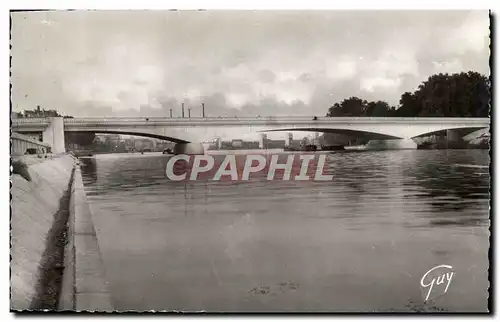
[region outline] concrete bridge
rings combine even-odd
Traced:
[[[445,130],[452,136],[463,136],[474,131],[489,127],[490,123],[490,118],[406,118],[390,117],[386,118],[374,117],[332,117],[287,116],[283,117],[217,117],[195,118],[136,117],[128,118],[121,117],[99,118],[26,118],[12,119],[12,130],[21,133],[42,133],[44,142],[48,143],[52,146],[55,153],[64,152],[64,132],[80,132],[111,133],[142,136],[163,139],[177,143],[175,153],[203,153],[203,147],[200,142],[217,137],[224,137],[229,129],[236,129],[242,134],[277,131],[305,131],[346,134],[361,136],[371,140],[378,140],[392,142],[411,142],[413,138]]]

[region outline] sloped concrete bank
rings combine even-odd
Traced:
[[[15,310],[56,308],[63,266],[65,229],[68,216],[69,194],[69,187],[73,171],[74,159],[67,155],[23,167],[23,172],[15,171],[11,178],[11,309]]]
[[[69,155],[65,155],[34,163],[21,160],[22,164],[15,167],[11,181],[11,310],[36,310],[43,309],[108,311],[112,308],[96,236],[84,191],[80,170],[76,159]]]

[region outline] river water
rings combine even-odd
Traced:
[[[257,178],[244,182],[221,182],[206,180],[183,182],[169,181],[165,175],[165,165],[170,157],[162,154],[113,154],[82,158],[84,183],[94,220],[113,300],[117,310],[161,310],[245,312],[300,311],[306,312],[387,311],[452,311],[483,312],[487,310],[488,292],[489,206],[489,156],[486,150],[409,150],[397,151],[334,153],[328,155],[326,173],[334,176],[330,182],[269,181]],[[454,275],[446,293],[425,304],[420,282],[423,275],[432,268],[443,264],[453,266]]]

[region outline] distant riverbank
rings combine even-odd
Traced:
[[[458,141],[450,141],[444,136],[431,136],[415,138],[413,140],[416,144],[416,149],[429,150],[456,149],[490,149],[490,134],[489,129],[483,129],[466,136]],[[265,153],[288,152],[312,151],[321,152],[335,151],[340,152],[374,150],[370,147],[374,144],[369,143],[353,146],[335,144],[335,150],[327,147],[316,146],[316,149],[306,149],[298,148],[289,150],[284,148],[268,149],[235,149],[214,150],[206,148],[207,154],[215,154],[226,153],[237,154],[253,152],[261,152],[265,151]],[[75,150],[70,153],[77,157],[83,157],[101,154],[129,154],[134,155],[158,153],[159,154],[163,152],[148,151],[140,152],[141,151],[127,152],[97,151],[87,150]]]

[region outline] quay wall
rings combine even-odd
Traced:
[[[65,256],[64,260],[65,270],[63,277],[59,305],[58,310],[101,312],[109,312],[113,311],[113,306],[96,233],[90,209],[86,199],[79,163],[77,162],[75,169],[75,173],[71,187],[71,196],[69,208],[68,231],[68,238],[65,250]]]

